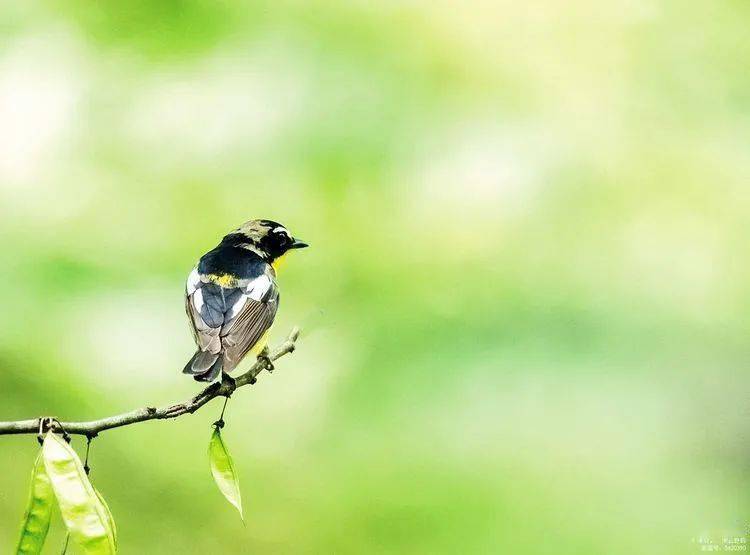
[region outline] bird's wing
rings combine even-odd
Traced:
[[[223,320],[223,315],[218,325],[214,320],[216,302],[212,301],[210,305],[206,302],[205,297],[211,297],[214,291],[206,287],[210,284],[202,280],[199,272],[195,268],[189,276],[187,281],[185,298],[186,310],[192,333],[199,350],[206,351],[216,354],[221,351],[220,330]]]
[[[196,327],[195,320],[196,314],[192,305],[192,295],[186,292],[184,297],[185,299],[185,308],[188,319],[190,330],[196,344],[199,344],[199,340],[198,331]]]
[[[239,281],[236,287],[223,287],[218,284],[210,282],[195,269],[188,278],[186,289],[186,308],[195,340],[200,350],[217,354],[223,351],[226,360],[223,371],[227,372],[233,369],[271,326],[278,306],[278,291],[274,278],[273,270],[269,267],[267,271],[254,278]]]
[[[279,304],[279,292],[274,280],[270,277],[267,281],[258,278],[254,287],[249,288],[242,305],[236,315],[222,326],[221,339],[224,350],[225,366],[225,372],[233,369],[262,338],[269,330],[274,320]]]

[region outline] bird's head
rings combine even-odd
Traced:
[[[273,221],[261,219],[246,222],[226,236],[226,238],[254,251],[270,262],[276,261],[293,249],[306,248],[308,244],[293,237],[283,225]]]

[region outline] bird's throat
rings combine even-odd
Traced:
[[[275,272],[279,273],[278,272],[281,266],[285,264],[288,254],[288,252],[283,254],[277,258],[272,262],[272,266]]]

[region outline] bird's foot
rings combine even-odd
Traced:
[[[236,380],[229,375],[229,374],[223,372],[222,371],[220,384],[223,385],[223,384],[227,384],[229,388],[233,391],[236,389]]]
[[[264,347],[263,349],[257,357],[257,359],[269,373],[272,373],[275,368],[270,358],[270,352],[268,347]]]

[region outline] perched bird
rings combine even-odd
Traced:
[[[198,350],[184,368],[183,373],[193,375],[195,380],[209,382],[232,371],[248,353],[265,357],[267,337],[279,305],[279,293],[275,279],[279,262],[290,250],[308,247],[306,243],[295,239],[283,225],[269,220],[251,220],[227,234],[215,248],[202,256],[188,277],[185,294],[186,311]]]

